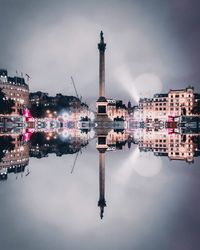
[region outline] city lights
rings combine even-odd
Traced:
[[[70,116],[67,112],[64,112],[62,115],[62,117],[65,122],[69,120]]]

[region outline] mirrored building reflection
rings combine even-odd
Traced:
[[[1,179],[5,180],[6,179],[8,178],[8,174],[13,173],[22,173],[28,165],[29,163],[29,146],[28,144],[23,142],[22,135],[14,134],[11,135],[7,134],[0,137],[1,142],[3,138],[7,138],[7,142],[8,141],[10,137],[11,141],[10,142],[11,144],[9,148],[6,144],[2,145],[1,144],[2,156],[0,163],[0,167]]]
[[[113,152],[118,150],[122,150],[127,146],[130,150],[132,143],[138,148],[140,152],[152,152],[155,157],[167,157],[169,160],[184,161],[188,163],[193,163],[200,154],[200,99],[198,95],[190,85],[187,89],[177,90],[171,90],[166,94],[155,94],[153,98],[144,98],[140,100],[138,105],[132,107],[130,101],[126,107],[122,100],[115,100],[106,96],[105,76],[105,53],[106,45],[103,32],[101,31],[98,45],[99,55],[99,93],[96,103],[96,111],[90,110],[87,104],[82,103],[76,91],[77,97],[65,96],[58,94],[54,97],[50,97],[47,93],[37,92],[30,94],[30,104],[32,107],[28,110],[28,87],[22,79],[15,78],[11,79],[7,77],[7,71],[0,69],[0,84],[4,87],[4,91],[7,97],[3,98],[2,102],[7,98],[13,99],[16,94],[17,102],[15,103],[13,116],[5,114],[0,116],[0,179],[3,183],[11,174],[25,176],[30,174],[28,167],[30,157],[39,159],[47,157],[52,154],[57,157],[74,154],[75,158],[72,170],[73,171],[78,155],[82,148],[87,147],[91,140],[96,139],[96,151],[99,161],[99,165],[97,169],[99,174],[99,183],[98,206],[100,210],[100,218],[104,218],[104,211],[109,199],[109,194],[106,195],[106,160],[107,152]],[[23,109],[23,115],[19,114],[19,110]],[[33,117],[30,111],[35,114]],[[17,89],[15,94],[12,92]],[[90,161],[88,158],[88,165]]]

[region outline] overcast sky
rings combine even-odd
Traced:
[[[27,73],[31,76],[30,87],[31,91],[41,90],[54,94],[58,92],[65,94],[75,94],[70,81],[70,76],[73,76],[79,93],[90,104],[96,100],[98,93],[98,55],[97,44],[99,40],[99,31],[104,30],[105,40],[107,44],[106,55],[106,87],[107,97],[137,100],[141,96],[151,96],[154,92],[166,91],[170,88],[176,88],[185,87],[191,84],[197,87],[200,81],[199,62],[200,37],[199,24],[199,1],[193,0],[129,0],[98,1],[92,0],[85,1],[49,0],[0,0],[0,68],[7,68],[11,76],[17,71]]]

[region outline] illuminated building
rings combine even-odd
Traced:
[[[165,121],[168,117],[169,115],[169,108],[168,95],[170,94],[155,94],[153,99],[152,102],[152,109],[153,107],[152,114],[152,118],[155,120],[161,120]]]
[[[194,104],[194,88],[192,87],[187,87],[189,88],[178,90],[170,90],[168,94],[168,101],[169,107],[168,114],[172,116],[189,115],[191,115]]]
[[[36,92],[31,92],[29,95],[29,96],[30,105],[36,105],[43,104],[43,105],[47,106],[48,102],[48,93],[40,92],[42,91],[38,91]]]
[[[62,113],[68,114],[69,118],[72,120],[76,120],[76,121],[80,120],[80,117],[84,117],[88,115],[88,108],[87,104],[80,102],[82,101],[78,98],[73,96],[67,96],[60,94],[56,94],[56,96],[49,96],[48,93],[40,92],[42,91],[36,91],[38,92],[33,92],[29,95],[32,114],[35,117],[47,117],[51,118],[54,117],[61,116],[64,114]],[[39,111],[37,111],[37,106],[40,106]]]
[[[144,98],[139,100],[138,110],[139,114],[137,114],[138,118],[144,121],[148,120],[149,119],[153,120],[154,115],[153,110],[153,99],[148,98]]]
[[[25,81],[23,77],[19,77],[15,76],[16,77],[9,77],[7,74],[7,70],[4,70],[0,69],[0,89],[1,87],[6,96],[6,98],[14,100],[15,102],[14,110],[11,115],[15,116],[22,115],[22,111],[29,105],[29,88]]]
[[[126,106],[121,100],[107,99],[108,104],[107,105],[107,114],[110,119],[113,120],[116,118],[121,118],[125,120],[128,116],[128,110]]]
[[[195,101],[194,94],[194,88],[189,86],[185,89],[174,90],[170,90],[167,94],[155,94],[153,98],[141,98],[139,101],[138,108],[136,112],[137,114],[134,116],[145,122],[162,121],[167,121],[169,117],[179,117],[183,115],[189,116],[193,114],[193,110]],[[137,113],[139,112],[140,114]]]

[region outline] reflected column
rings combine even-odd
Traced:
[[[106,206],[105,195],[105,153],[101,153],[100,151],[99,156],[99,198],[98,205],[100,208],[100,215],[101,219],[103,218],[104,208]]]

